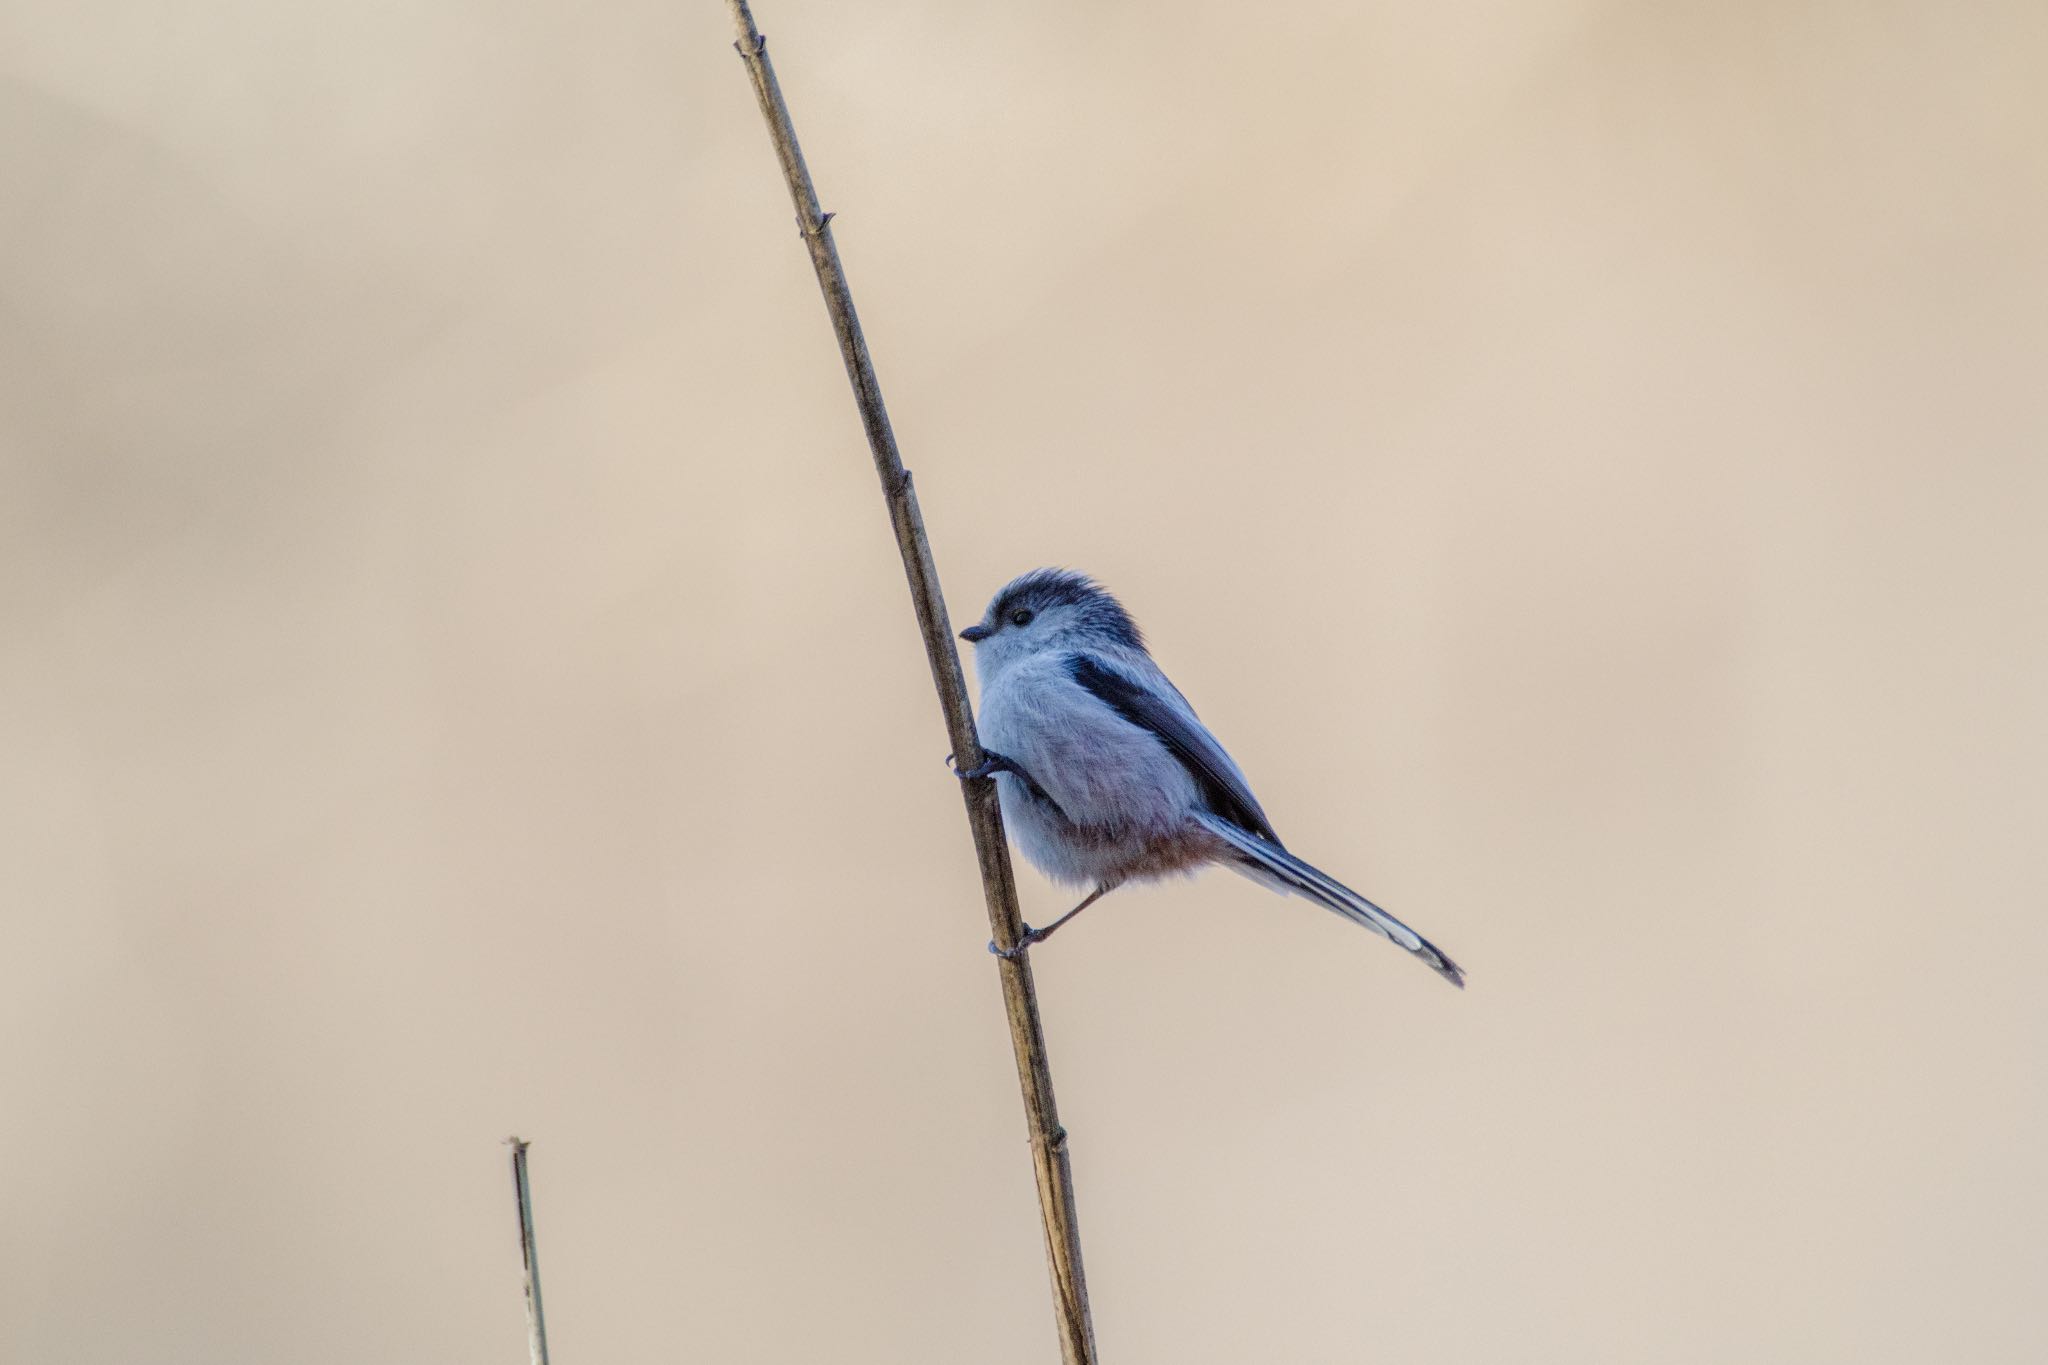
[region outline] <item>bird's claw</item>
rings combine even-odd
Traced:
[[[1004,960],[1016,960],[1023,957],[1031,946],[1042,940],[1046,936],[1043,932],[1032,929],[1029,925],[1025,925],[1015,947],[1005,950],[992,940],[987,944],[988,952]]]
[[[1001,755],[990,753],[984,750],[984,760],[973,768],[963,769],[954,765],[954,755],[950,753],[946,756],[946,764],[956,777],[964,781],[990,777],[999,772],[1013,770],[1010,761]]]

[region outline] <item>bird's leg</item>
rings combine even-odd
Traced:
[[[1005,755],[984,749],[984,761],[972,769],[953,768],[954,775],[962,780],[989,778],[998,773],[1006,772],[1018,777],[1034,798],[1058,808],[1044,788],[1022,767]],[[952,757],[949,753],[947,759],[950,767]]]
[[[1049,938],[1051,934],[1116,887],[1117,883],[1111,882],[1100,885],[1071,910],[1043,929],[1032,929],[1027,925],[1016,946],[1007,951],[1000,948],[992,941],[988,946],[990,952],[999,957],[1013,959],[1020,956],[1035,944]]]

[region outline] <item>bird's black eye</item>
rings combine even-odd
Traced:
[[[1030,609],[1019,608],[1009,613],[1009,620],[1012,625],[1021,628],[1029,625],[1034,618],[1034,614]]]

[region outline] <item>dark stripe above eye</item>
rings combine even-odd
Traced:
[[[1087,576],[1067,570],[1040,569],[1019,577],[1000,591],[991,608],[992,619],[1007,624],[1012,610],[1023,608],[1039,614],[1060,607],[1077,608],[1072,621],[1123,647],[1140,650],[1144,648],[1142,634],[1118,600]]]

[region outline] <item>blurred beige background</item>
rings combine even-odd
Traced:
[[[774,50],[853,279],[958,619],[1035,563],[1082,566],[1121,591],[1294,845],[1415,922],[1471,969],[1465,996],[1333,917],[1227,876],[1122,894],[1038,959],[1105,1359],[1116,1362],[2028,1362],[2048,1356],[2044,928],[2048,283],[2048,11],[2038,4],[857,5],[761,0]],[[0,960],[0,1359],[41,1364],[523,1360],[504,1135],[531,1138],[557,1361],[1045,1362],[1054,1350],[1022,1123],[963,819],[883,512],[810,274],[719,4],[158,5],[17,0],[0,11],[0,885],[9,942]],[[1026,871],[1030,918],[1067,902]]]

